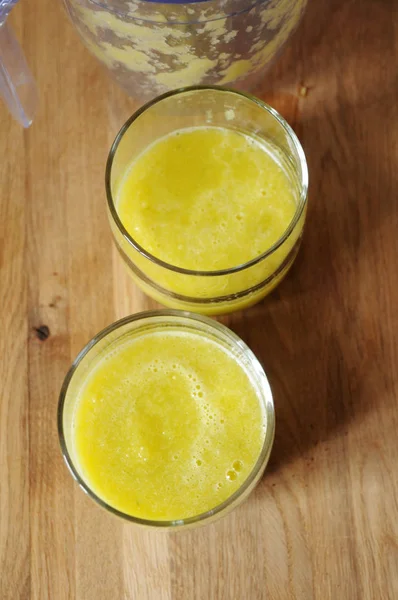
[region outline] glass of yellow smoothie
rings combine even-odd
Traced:
[[[276,287],[292,265],[299,247],[306,214],[308,173],[304,152],[293,130],[275,110],[252,96],[223,88],[200,87],[178,90],[159,97],[136,112],[121,129],[110,151],[106,171],[106,187],[110,221],[116,245],[134,280],[146,293],[167,306],[208,314],[225,313],[254,304]]]
[[[63,456],[72,474],[84,491],[100,505],[115,514],[137,524],[165,528],[196,526],[219,517],[240,503],[256,485],[265,469],[273,443],[275,424],[272,394],[265,374],[258,360],[246,345],[226,327],[207,318],[185,312],[168,310],[142,313],[125,318],[111,325],[92,339],[76,358],[64,381],[59,400],[58,427]]]

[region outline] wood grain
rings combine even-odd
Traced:
[[[0,598],[26,598],[30,587],[29,439],[28,367],[27,332],[28,309],[26,288],[25,249],[26,208],[25,203],[25,185],[22,166],[25,161],[25,151],[22,131],[8,118],[1,123],[0,164],[0,309],[1,320],[0,341],[0,555]],[[21,21],[16,14],[15,31],[21,31]]]
[[[398,596],[398,401],[398,197],[398,78],[398,4],[393,0],[320,0],[311,2],[299,31],[265,78],[258,93],[286,116],[300,136],[308,158],[311,181],[308,221],[303,246],[292,272],[275,293],[258,306],[222,319],[246,340],[264,364],[273,388],[277,417],[277,434],[269,470],[247,503],[216,524],[176,535],[147,531],[124,524],[95,505],[75,486],[61,458],[56,431],[57,396],[64,374],[79,349],[102,327],[125,314],[157,306],[133,286],[112,246],[105,210],[104,165],[113,136],[135,108],[82,46],[58,1],[20,2],[10,17],[37,79],[41,95],[40,111],[31,129],[23,132],[0,105],[0,477],[0,599],[5,600],[111,600],[265,600],[395,600]]]

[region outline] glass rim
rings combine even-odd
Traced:
[[[229,508],[232,508],[245,492],[251,488],[262,469],[267,464],[273,444],[275,432],[275,415],[272,391],[266,374],[260,362],[252,351],[243,340],[227,327],[213,319],[186,311],[167,309],[140,312],[115,321],[95,335],[76,356],[64,379],[59,396],[57,412],[57,424],[59,441],[63,458],[72,476],[84,492],[94,501],[109,512],[129,522],[141,525],[160,528],[173,528],[199,524],[220,515]],[[205,512],[183,519],[165,520],[145,519],[128,514],[115,508],[99,497],[85,481],[78,471],[68,449],[64,433],[63,417],[66,398],[69,387],[74,375],[82,361],[93,347],[108,335],[124,326],[137,321],[151,319],[155,317],[174,318],[177,322],[186,319],[206,325],[222,335],[226,336],[234,345],[238,345],[248,358],[256,374],[264,378],[265,390],[262,385],[264,412],[266,425],[264,440],[258,457],[250,473],[237,490],[221,503]]]
[[[167,92],[154,98],[142,106],[129,117],[119,131],[110,149],[106,163],[105,176],[105,184],[108,208],[113,221],[124,239],[141,255],[155,264],[173,272],[193,276],[201,276],[205,277],[230,275],[247,269],[261,262],[276,251],[289,237],[294,230],[304,210],[307,201],[309,177],[307,163],[304,151],[298,138],[292,128],[282,116],[272,107],[263,101],[248,93],[225,87],[205,85],[199,85],[180,88]],[[285,231],[274,244],[261,254],[250,260],[232,267],[215,270],[193,270],[177,266],[162,260],[149,252],[131,236],[124,226],[118,214],[111,189],[111,175],[113,163],[118,147],[124,135],[133,123],[145,112],[158,103],[171,97],[189,92],[202,91],[206,90],[235,95],[245,98],[254,103],[273,117],[283,128],[293,143],[299,159],[301,169],[300,192],[299,201],[293,217]]]

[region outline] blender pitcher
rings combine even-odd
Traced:
[[[149,0],[64,0],[68,13],[89,50],[108,68],[115,79],[129,94],[141,100],[148,100],[168,90],[191,85],[232,85],[238,88],[249,89],[254,87],[261,77],[265,67],[270,63],[297,25],[303,13],[307,0],[195,0],[188,2],[181,0],[167,0],[160,2]]]
[[[7,18],[11,9],[17,2],[17,0],[0,0],[0,94],[9,110],[15,119],[19,121],[24,127],[30,127],[37,107],[38,99],[36,84],[31,74],[22,51],[12,31],[7,22]]]

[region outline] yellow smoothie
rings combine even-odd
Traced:
[[[120,181],[115,193],[116,210],[123,225],[132,238],[149,254],[172,266],[193,271],[215,271],[237,267],[260,256],[275,244],[289,227],[295,216],[299,200],[298,188],[290,167],[281,152],[271,144],[233,129],[208,126],[177,130],[154,142],[135,158]],[[271,290],[285,273],[284,262],[300,236],[305,214],[288,240],[270,256],[254,266],[231,275],[194,277],[164,269],[144,258],[123,240],[117,241],[123,253],[146,277],[148,281],[136,278],[145,291],[167,305],[177,308],[190,308],[206,313],[206,307],[189,306],[179,301],[178,295],[193,298],[216,298],[253,290],[253,294],[240,300],[237,296],[233,309],[240,308],[257,300]],[[178,296],[168,298],[163,290]],[[265,286],[261,286],[266,279],[271,279]]]
[[[176,327],[163,331],[149,331],[137,336],[125,336],[104,353],[100,354],[85,376],[78,392],[72,427],[74,452],[79,471],[95,494],[113,508],[134,517],[153,520],[174,520],[185,519],[205,512],[215,507],[231,496],[247,478],[259,457],[265,439],[266,421],[262,404],[245,368],[225,347],[200,333],[184,331]]]
[[[233,130],[211,127],[201,127],[176,132],[156,142],[134,161],[122,184],[117,201],[119,215],[126,229],[139,244],[149,252],[167,263],[188,269],[209,271],[230,268],[253,259],[274,244],[283,233],[294,216],[296,204],[291,182],[268,148],[254,139]]]

